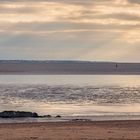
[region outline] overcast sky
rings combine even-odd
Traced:
[[[111,61],[140,62],[140,0],[0,0],[0,59],[23,59],[46,60],[50,59],[57,60],[79,60],[102,61]]]

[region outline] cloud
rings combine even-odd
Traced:
[[[21,1],[17,0],[3,0],[5,1],[1,0],[0,1],[1,2],[5,3],[9,2],[7,3],[11,2],[9,3],[14,2],[15,3],[16,2],[20,3],[24,2],[28,3],[33,2],[35,3],[38,2],[36,3],[41,2],[53,2],[66,3],[74,3],[72,4],[79,3],[83,3],[88,4],[86,3],[100,2],[98,3],[105,2],[109,2],[114,0],[99,0],[101,1],[96,0],[92,1],[93,0],[85,0],[87,1],[83,0],[70,0],[72,1],[68,0],[29,0],[31,1],[25,0],[19,0]]]
[[[140,44],[140,37],[139,33],[140,29],[140,8],[139,1],[133,0],[123,0],[123,2],[119,0],[61,0],[20,0],[0,0],[0,53],[1,59],[8,58],[17,58],[44,59],[76,59],[116,61],[135,61],[140,60],[139,54],[140,52],[139,46]]]
[[[93,23],[82,23],[64,22],[58,21],[56,22],[25,22],[11,23],[7,23],[3,24],[3,23],[0,24],[1,32],[10,32],[17,33],[17,32],[22,34],[23,31],[23,33],[27,32],[36,34],[41,33],[48,33],[65,32],[76,32],[97,31],[115,31],[120,32],[131,29],[136,29],[140,28],[140,25],[127,25],[119,24],[121,25],[115,24],[111,24]]]
[[[133,4],[140,4],[140,1],[138,0],[129,0],[127,1]]]

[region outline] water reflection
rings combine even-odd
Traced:
[[[0,75],[0,107],[1,105],[0,111],[7,110],[17,110],[34,111],[40,114],[49,114],[76,115],[116,115],[120,114],[127,115],[140,115],[140,76],[118,75],[112,76],[114,75]]]
[[[0,84],[14,84],[12,83],[21,84],[39,84],[56,85],[76,85],[83,86],[92,85],[90,86],[96,85],[100,86],[104,85],[108,85],[128,86],[135,86],[140,85],[140,76],[138,75],[0,75]]]

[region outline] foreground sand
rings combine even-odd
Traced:
[[[109,122],[105,121],[107,122],[78,122],[52,123],[44,123],[16,124],[0,124],[0,140],[140,140],[140,121],[113,121]]]

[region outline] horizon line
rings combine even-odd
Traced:
[[[55,61],[60,62],[81,62],[96,63],[140,63],[140,62],[132,62],[118,61],[99,61],[95,60],[97,61],[91,60],[75,60],[77,59],[73,60],[69,60],[65,59],[66,60],[58,59],[59,60],[55,59],[47,59],[49,60],[45,59],[37,59],[39,60],[35,59],[0,59],[0,61],[34,61],[39,62],[40,61],[44,62],[47,61],[45,62],[49,61],[47,62],[52,61],[53,61],[57,62]]]

